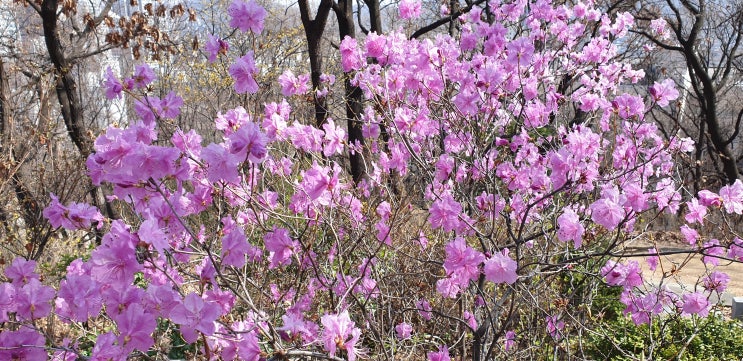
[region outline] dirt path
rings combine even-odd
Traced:
[[[663,282],[670,287],[679,289],[693,290],[695,284],[700,283],[698,290],[702,288],[700,278],[714,270],[725,272],[731,279],[723,296],[723,300],[726,305],[730,305],[731,297],[743,296],[743,263],[720,260],[717,267],[705,264],[700,256],[691,256],[687,254],[673,254],[660,257],[658,266],[655,271],[651,271],[645,257],[630,258],[638,261],[643,270],[643,275],[646,280],[657,284],[661,281],[664,273],[672,276]],[[661,240],[655,243],[661,252],[665,251],[684,250],[688,249],[689,245],[683,241],[679,242],[676,237],[661,237]],[[631,246],[636,249],[643,250],[653,247],[653,243],[637,242]]]

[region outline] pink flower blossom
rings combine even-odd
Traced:
[[[449,353],[448,347],[445,345],[441,346],[440,346],[438,351],[436,352],[428,352],[427,357],[428,361],[450,361],[451,359]]]
[[[432,307],[431,307],[429,302],[425,299],[420,299],[415,305],[418,311],[420,316],[425,320],[429,321],[432,317]]]
[[[630,261],[626,264],[618,263],[612,260],[608,260],[604,267],[602,267],[601,272],[602,276],[604,276],[608,285],[613,286],[622,286],[626,289],[642,285],[643,281],[638,261]]]
[[[341,42],[339,48],[341,56],[341,62],[342,68],[344,72],[349,72],[354,70],[358,70],[364,62],[359,48],[356,39],[346,36]]]
[[[202,333],[207,336],[211,335],[216,331],[215,321],[220,316],[221,312],[219,305],[212,302],[205,302],[203,298],[195,293],[190,293],[184,298],[183,303],[175,306],[170,313],[170,317],[172,321],[180,325],[180,331],[186,341],[192,343],[196,341],[198,337],[197,331]]]
[[[657,19],[651,20],[650,24],[650,28],[652,32],[656,35],[662,40],[667,39],[669,35],[667,29],[667,22],[662,17]]]
[[[145,63],[135,66],[135,71],[132,77],[133,85],[135,89],[145,88],[156,79],[156,75],[149,65]]]
[[[222,219],[224,226],[223,232],[226,234],[222,239],[222,252],[221,256],[223,265],[228,265],[240,268],[246,264],[246,255],[250,249],[246,237],[242,228],[236,225],[230,215]]]
[[[218,55],[226,55],[229,49],[229,45],[227,42],[220,38],[211,34],[210,33],[204,49],[208,55],[208,59],[209,63],[215,62]]]
[[[460,203],[454,200],[454,198],[448,193],[443,195],[440,199],[434,201],[430,208],[429,222],[434,229],[442,228],[445,232],[449,232],[458,228],[459,228],[460,224],[459,216],[462,211],[462,207]]]
[[[399,339],[404,340],[405,340],[411,337],[411,335],[413,328],[410,324],[404,322],[395,326],[396,335]]]
[[[361,335],[361,330],[355,326],[354,322],[351,321],[347,310],[339,314],[330,314],[322,316],[321,321],[323,327],[322,338],[325,349],[329,352],[330,356],[335,356],[338,350],[345,350],[349,361],[355,361],[359,351],[356,347],[356,343],[358,342]]]
[[[421,0],[401,0],[398,6],[399,12],[401,18],[406,20],[416,18],[420,16],[421,12]]]
[[[46,317],[51,311],[51,302],[55,295],[55,290],[51,287],[42,285],[38,279],[32,279],[25,285],[17,290],[15,300],[16,308],[16,313],[19,318],[23,320],[31,320]]]
[[[710,308],[710,304],[706,296],[700,292],[691,293],[683,295],[682,315],[691,315],[695,314],[701,317],[705,317],[708,315]]]
[[[648,252],[652,254],[656,254],[655,256],[647,256],[646,261],[648,265],[650,270],[654,272],[657,267],[659,262],[659,256],[657,256],[657,251],[656,248],[651,248],[647,250],[649,251]]]
[[[291,238],[287,229],[275,227],[272,231],[266,233],[264,237],[265,248],[270,252],[271,260],[269,268],[273,268],[290,264],[292,255],[298,250],[300,250],[299,243]]]
[[[141,305],[137,304],[132,304],[123,311],[122,313],[115,317],[119,332],[118,344],[122,346],[125,352],[130,352],[135,349],[146,353],[154,344],[154,340],[151,336],[157,325],[155,317],[151,314],[143,309]]]
[[[253,57],[253,52],[249,51],[243,56],[236,59],[235,63],[229,67],[228,72],[235,82],[234,86],[236,93],[240,94],[247,93],[254,93],[259,90],[259,86],[254,77],[257,73],[257,69]],[[241,2],[240,0],[236,0],[236,2]]]
[[[16,306],[15,302],[16,294],[16,289],[14,285],[10,283],[0,283],[0,323],[9,321],[8,313],[12,313],[16,312]]]
[[[697,223],[704,224],[704,218],[707,213],[707,209],[704,205],[700,204],[698,200],[695,198],[690,201],[686,203],[688,209],[688,213],[686,214],[684,219],[690,224]]]
[[[565,321],[559,320],[558,316],[547,316],[546,319],[546,328],[549,335],[554,339],[559,341],[564,337],[563,332],[565,325]]]
[[[249,0],[245,1],[241,0],[234,0],[229,7],[227,11],[231,19],[229,25],[232,27],[237,28],[244,32],[252,31],[255,34],[260,34],[264,26],[264,21],[267,14],[266,10],[254,0]]]
[[[103,82],[103,87],[105,88],[105,92],[106,98],[110,100],[116,98],[122,98],[122,92],[124,88],[122,84],[115,76],[111,68],[107,67]]]
[[[615,229],[625,217],[625,211],[621,205],[617,189],[608,189],[603,191],[602,192],[602,198],[593,203],[590,207],[592,219],[598,224],[603,226],[609,230]]]
[[[509,257],[509,250],[505,247],[501,252],[497,252],[489,259],[485,263],[483,271],[486,277],[486,280],[496,283],[506,283],[511,284],[515,283],[518,278],[518,275],[516,271],[518,266],[516,261]]]
[[[573,210],[568,208],[563,214],[558,217],[557,221],[559,228],[557,232],[558,238],[560,241],[565,242],[572,240],[576,249],[580,248],[582,244],[582,237],[585,230],[577,214]]]
[[[344,149],[344,144],[346,141],[346,133],[344,129],[337,126],[332,118],[328,118],[323,125],[324,134],[323,145],[323,154],[327,157],[342,153]]]
[[[511,347],[512,349],[515,344],[516,340],[516,335],[514,331],[510,330],[506,332],[504,339],[504,347],[505,351],[510,351]]]
[[[267,154],[267,147],[268,139],[256,123],[248,122],[242,126],[229,136],[230,153],[234,155],[238,159],[243,160],[247,159],[256,164],[261,163]]]
[[[47,360],[48,357],[45,346],[45,337],[39,332],[23,327],[17,331],[3,330],[0,334],[0,360]]]
[[[58,310],[60,301],[65,302],[65,309],[69,311],[60,313],[78,322],[86,322],[88,318],[97,316],[102,307],[102,297],[100,291],[100,285],[90,277],[86,275],[67,275],[66,279],[60,283],[57,301]]]
[[[687,225],[684,225],[680,227],[680,231],[686,240],[690,245],[695,245],[698,238],[699,238],[699,234],[698,233],[695,229],[691,228]]]
[[[88,204],[80,203],[72,203],[67,206],[62,205],[56,195],[51,193],[51,203],[44,209],[43,213],[44,217],[48,219],[51,225],[56,228],[61,227],[68,230],[89,229],[93,221],[100,223],[103,221],[103,216],[96,208]]]
[[[625,93],[621,95],[616,97],[612,103],[615,110],[622,119],[627,119],[635,117],[642,119],[644,115],[645,107],[644,103],[641,97],[628,94]]]
[[[726,273],[718,271],[714,271],[702,279],[702,283],[704,288],[709,292],[714,291],[721,293],[725,291],[728,285],[730,278]]]
[[[712,206],[713,207],[718,207],[722,205],[723,201],[722,197],[708,190],[703,190],[698,193],[699,202],[703,206],[708,207]]]
[[[11,263],[11,265],[6,268],[4,272],[7,277],[11,280],[13,285],[17,287],[21,287],[34,279],[39,280],[39,274],[35,273],[36,265],[36,261],[32,260],[26,260],[20,257],[15,257]]]
[[[309,74],[302,74],[296,77],[293,72],[287,69],[278,77],[278,81],[281,86],[282,95],[289,97],[289,96],[305,94],[309,88]]]
[[[738,179],[731,185],[727,185],[721,188],[719,192],[725,210],[729,213],[743,214],[743,183]]]
[[[674,100],[678,98],[679,94],[678,90],[676,89],[675,82],[671,79],[667,79],[659,83],[655,82],[649,89],[649,92],[652,98],[659,106],[664,107],[668,106],[670,101]]]

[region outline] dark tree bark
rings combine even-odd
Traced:
[[[332,4],[332,0],[322,0],[319,5],[314,19],[311,19],[310,10],[308,0],[299,0],[299,4],[301,20],[305,31],[308,49],[308,54],[310,62],[310,72],[313,89],[317,89],[321,86],[320,77],[322,73],[321,39],[324,33],[327,21]],[[315,122],[318,128],[324,124],[327,118],[327,103],[325,97],[319,97],[314,93]]]
[[[39,13],[42,19],[45,42],[48,53],[55,70],[56,90],[64,122],[71,140],[76,146],[83,158],[87,158],[93,151],[93,138],[87,131],[82,114],[82,104],[77,93],[77,86],[71,72],[71,64],[65,56],[59,36],[58,27],[58,0],[44,0],[41,5]]]
[[[362,131],[360,116],[362,113],[362,92],[360,88],[351,84],[351,79],[347,76],[344,83],[345,89],[346,115],[347,119],[348,137],[348,141],[350,145],[360,144],[363,150],[364,141]],[[332,6],[336,16],[338,21],[340,41],[347,36],[355,39],[355,25],[353,17],[353,0],[340,0]],[[363,160],[363,154],[358,151],[349,151],[350,167],[353,180],[357,183],[362,180],[366,173],[366,169]]]
[[[718,13],[722,9],[710,7],[707,0],[700,0],[694,4],[691,0],[672,1],[666,0],[666,5],[672,15],[666,19],[671,29],[674,44],[657,38],[648,32],[638,31],[662,49],[679,53],[683,56],[694,96],[698,102],[697,117],[702,124],[695,127],[705,132],[698,135],[698,141],[706,137],[714,149],[709,150],[712,159],[719,159],[722,165],[722,175],[727,183],[732,184],[738,179],[740,172],[737,162],[737,158],[733,153],[731,145],[733,139],[739,132],[740,122],[735,123],[732,136],[726,136],[726,131],[721,121],[718,106],[721,94],[725,89],[734,73],[735,63],[740,57],[740,45],[743,40],[743,9],[724,8],[732,11],[729,15]],[[638,19],[648,21],[659,16],[651,12],[641,10]],[[701,188],[701,175],[698,168],[695,173],[694,188]],[[697,142],[697,147],[704,147],[705,142]],[[697,150],[697,167],[699,166],[699,150]],[[716,33],[723,28],[729,32]],[[713,20],[728,15],[729,18]],[[714,59],[709,55],[714,52]],[[712,46],[719,45],[719,49]]]

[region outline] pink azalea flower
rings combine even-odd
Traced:
[[[121,360],[125,360],[127,355],[126,354],[121,346],[116,344],[116,335],[111,332],[109,332],[98,335],[95,345],[91,351],[90,361],[100,361]]]
[[[245,333],[241,333],[240,339],[238,344],[238,348],[237,352],[241,359],[248,361],[259,361],[261,358],[261,352],[257,337],[254,331]]]
[[[649,92],[652,98],[659,106],[664,107],[668,106],[670,101],[674,100],[678,98],[679,94],[678,90],[676,89],[675,82],[671,79],[667,79],[659,83],[655,82],[649,89]]]
[[[698,233],[695,229],[691,228],[687,225],[684,225],[680,227],[680,231],[686,240],[690,245],[695,245],[698,238],[699,238],[699,234]]]
[[[354,70],[358,70],[364,62],[359,48],[356,39],[346,36],[341,42],[339,48],[341,56],[341,62],[342,68],[344,72],[349,72]]]
[[[722,205],[723,201],[722,197],[708,190],[703,190],[698,193],[699,202],[703,206],[708,207],[712,206],[713,207],[718,207]]]
[[[330,314],[322,316],[321,321],[323,328],[322,338],[325,349],[329,352],[330,356],[335,356],[338,350],[345,350],[349,361],[355,361],[358,351],[356,348],[356,344],[359,340],[361,334],[361,330],[355,326],[354,322],[351,321],[347,310],[339,314]]]
[[[484,255],[480,252],[467,245],[463,237],[458,237],[445,246],[446,259],[443,265],[447,275],[451,278],[454,283],[459,286],[465,286],[471,281],[477,279],[480,273],[479,266],[485,259]]]
[[[608,285],[613,286],[622,286],[626,289],[642,285],[643,281],[642,279],[641,270],[637,261],[631,261],[626,264],[618,263],[612,260],[608,260],[604,267],[602,267],[601,272],[602,276],[604,276]]]
[[[256,34],[260,34],[264,26],[264,21],[267,14],[266,10],[254,0],[249,0],[245,1],[239,0],[234,0],[229,7],[227,11],[231,19],[229,25],[232,27],[237,28],[244,32],[250,31]]]
[[[689,212],[685,215],[685,219],[689,224],[697,223],[704,224],[704,218],[707,213],[707,209],[704,205],[700,204],[698,200],[695,198],[690,201],[686,203]]]
[[[659,262],[659,256],[655,255],[657,256],[650,256],[646,258],[646,261],[648,265],[650,270],[654,272],[657,267]],[[657,254],[657,250],[655,248],[651,248],[647,250],[649,251],[648,252],[652,254]]]
[[[141,241],[152,246],[158,253],[163,254],[164,250],[169,248],[168,238],[163,229],[160,228],[157,220],[151,219],[147,219],[141,224],[137,234]]]
[[[230,66],[228,70],[229,74],[233,78],[235,83],[234,86],[236,93],[240,94],[247,93],[254,93],[259,90],[259,86],[254,77],[257,73],[257,69],[253,57],[253,52],[249,51],[243,56],[236,59],[235,63]]]
[[[327,157],[337,154],[341,154],[344,149],[344,144],[346,141],[346,131],[342,128],[335,125],[333,118],[328,118],[323,126],[324,133],[323,146],[323,154]]]
[[[731,185],[727,185],[721,188],[719,192],[725,210],[729,213],[743,214],[743,183],[738,179]]]
[[[122,98],[122,92],[124,88],[122,84],[115,76],[111,68],[107,67],[103,82],[103,87],[105,88],[105,92],[106,98],[110,100],[116,98]]]
[[[283,266],[291,263],[291,258],[295,251],[300,249],[299,243],[291,238],[287,229],[283,228],[274,228],[273,231],[267,232],[264,237],[265,247],[270,252],[271,260],[269,268],[274,268],[278,266]]]
[[[577,214],[573,210],[568,208],[563,214],[558,217],[557,222],[559,226],[557,233],[559,241],[565,242],[572,240],[576,249],[580,248],[582,244],[582,237],[585,231],[585,230]]]
[[[654,34],[658,36],[661,40],[668,38],[669,35],[667,29],[667,23],[663,18],[659,18],[657,19],[651,20],[650,24],[650,28]]]
[[[67,275],[65,280],[61,281],[60,283],[57,301],[64,300],[67,312],[59,313],[76,321],[81,322],[87,321],[89,317],[93,317],[99,314],[102,307],[102,298],[100,292],[100,285],[90,277],[85,275]]]
[[[416,303],[416,307],[418,311],[420,316],[425,320],[430,321],[432,317],[432,308],[427,300],[423,299],[421,299],[417,302]]]
[[[128,307],[120,314],[115,318],[119,332],[118,343],[123,349],[127,353],[131,352],[135,349],[145,353],[154,345],[154,340],[151,336],[157,325],[155,317],[151,314],[143,309],[141,305],[137,304],[133,304]]]
[[[421,15],[421,0],[401,0],[398,6],[399,12],[401,18],[406,20],[416,18]]]
[[[719,266],[719,257],[723,256],[725,252],[725,249],[719,245],[719,240],[715,239],[711,239],[710,241],[703,244],[704,255],[702,259],[704,263],[710,265],[715,266]]]
[[[226,55],[229,49],[229,45],[227,42],[220,38],[211,34],[210,33],[204,49],[208,55],[208,59],[209,63],[215,62],[218,55]]]
[[[155,74],[148,64],[144,63],[136,66],[134,74],[132,78],[133,82],[134,89],[145,88],[157,78]]]
[[[602,192],[602,198],[593,203],[590,207],[592,220],[610,230],[614,230],[625,217],[625,212],[619,201],[618,193],[616,189],[612,189]]]
[[[223,231],[225,235],[222,239],[222,254],[221,256],[223,265],[227,266],[227,265],[239,268],[243,267],[246,263],[246,255],[249,250],[249,244],[242,228],[237,226],[229,215],[222,220],[224,227]]]
[[[644,117],[645,106],[643,101],[641,97],[625,93],[621,95],[616,97],[612,103],[615,110],[622,119],[628,119],[634,117],[641,119]]]
[[[229,136],[230,146],[230,152],[235,155],[237,159],[247,159],[256,164],[262,162],[267,153],[267,144],[268,140],[265,134],[262,132],[257,124],[252,122],[248,122],[240,127],[239,129]]]
[[[238,183],[240,179],[240,175],[238,171],[238,166],[241,161],[241,159],[230,153],[226,144],[216,144],[212,143],[201,151],[201,156],[207,165],[207,177],[210,182],[215,183],[221,180],[231,183]]]
[[[687,294],[683,295],[682,315],[691,315],[696,314],[701,317],[705,317],[708,315],[710,308],[710,304],[706,296],[700,292],[694,292],[696,293]]]
[[[498,284],[503,283],[514,284],[518,278],[518,275],[516,271],[518,266],[516,261],[509,257],[509,249],[505,248],[500,252],[497,252],[489,259],[485,263],[483,271],[487,280]]]
[[[462,211],[462,207],[460,203],[454,200],[455,199],[451,195],[447,193],[433,203],[430,208],[429,222],[434,229],[442,228],[445,232],[449,232],[458,228],[459,228],[460,224],[459,216]]]
[[[104,218],[97,208],[88,204],[80,203],[72,203],[67,206],[61,205],[57,196],[51,193],[51,203],[44,209],[43,213],[44,217],[48,219],[51,225],[56,228],[62,227],[68,230],[89,229],[93,221],[102,222]]]
[[[35,273],[36,261],[32,260],[26,260],[20,257],[15,257],[11,263],[11,265],[6,268],[4,272],[6,276],[10,279],[15,287],[21,287],[34,279],[39,280],[39,275]]]
[[[278,78],[279,84],[281,85],[281,89],[282,95],[289,97],[289,96],[305,94],[309,88],[309,74],[302,74],[296,77],[293,72],[287,69]]]
[[[182,303],[175,306],[170,313],[170,319],[181,326],[180,331],[186,341],[193,344],[198,338],[197,330],[207,336],[211,336],[216,330],[215,322],[222,312],[218,304],[210,302],[205,302],[203,298],[195,293],[189,293],[184,299]]]
[[[4,330],[0,334],[0,360],[48,360],[45,344],[45,337],[36,331],[31,330],[27,328],[22,328],[16,331]]]
[[[506,63],[515,67],[524,67],[529,65],[535,50],[533,40],[527,37],[520,37],[510,42],[506,46],[507,54]]]
[[[557,316],[548,316],[546,319],[546,324],[547,322],[546,328],[549,335],[556,340],[560,341],[563,337],[563,331],[565,327],[565,321],[559,320]]]
[[[10,320],[8,317],[8,313],[12,313],[16,312],[16,306],[15,302],[16,294],[16,289],[14,285],[10,283],[0,283],[0,323],[6,322]]]
[[[428,361],[451,361],[448,348],[446,345],[442,345],[444,346],[440,346],[438,351],[436,352],[428,352],[427,357]]]
[[[55,290],[51,287],[42,285],[38,279],[32,279],[25,285],[17,290],[15,299],[16,309],[16,315],[23,320],[30,320],[42,318],[48,316],[51,311],[51,302],[55,295]]]
[[[516,340],[516,335],[514,331],[510,330],[506,332],[504,340],[504,347],[505,351],[510,351],[510,349],[512,349],[515,344]]]
[[[703,286],[708,292],[715,291],[721,293],[725,291],[728,285],[730,278],[726,273],[718,271],[714,271],[707,276],[702,279]]]
[[[395,326],[395,329],[397,337],[402,340],[405,340],[411,337],[411,335],[413,328],[410,324],[404,322]]]
[[[317,339],[318,329],[317,325],[311,321],[305,320],[301,313],[297,312],[289,312],[282,316],[283,326],[278,328],[277,330],[289,332],[289,334],[293,336],[297,335],[301,337],[304,342],[310,343]]]

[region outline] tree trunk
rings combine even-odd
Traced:
[[[77,94],[77,87],[71,72],[71,65],[66,58],[63,51],[57,28],[58,22],[57,9],[58,11],[58,0],[44,0],[41,6],[40,13],[42,20],[45,41],[48,52],[55,69],[56,89],[63,119],[70,137],[83,158],[87,158],[93,151],[93,143],[92,136],[88,134],[83,118],[81,102]]]
[[[310,72],[312,85],[314,90],[320,89],[321,84],[320,77],[322,73],[321,40],[323,35],[332,3],[332,0],[325,0],[321,1],[314,19],[311,19],[308,0],[300,0],[299,3],[301,20],[304,28],[307,42],[310,65]],[[315,123],[318,128],[322,127],[327,118],[327,102],[325,97],[318,97],[315,92],[313,96],[315,112]]]
[[[348,141],[350,146],[360,145],[363,152],[364,139],[363,138],[360,117],[362,113],[362,92],[360,88],[351,84],[351,79],[347,76],[345,80],[346,112],[348,132]],[[347,36],[355,39],[355,25],[353,17],[353,1],[349,0],[339,0],[334,7],[338,22],[340,39],[341,41]],[[362,153],[358,151],[349,151],[350,167],[353,180],[356,184],[365,176],[366,170]]]

